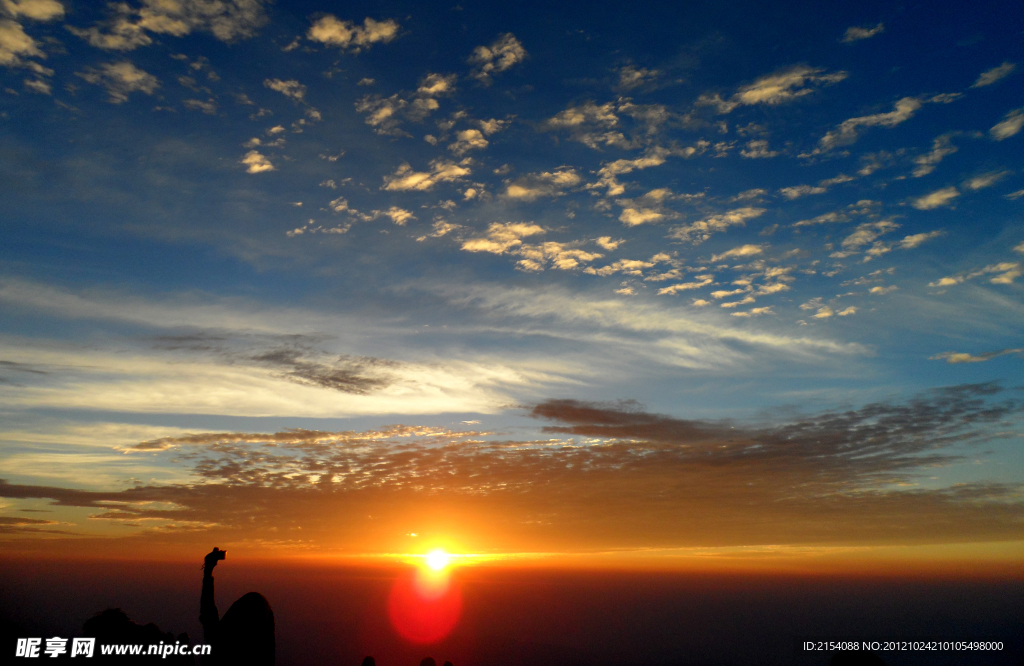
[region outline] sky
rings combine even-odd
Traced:
[[[627,563],[631,566],[752,565],[858,561],[1019,563],[1024,553],[1022,419],[1024,227],[1024,16],[1013,2],[943,4],[588,3],[574,7],[545,4],[140,0],[112,3],[0,0],[0,544],[8,552],[117,554],[125,551],[184,558],[214,543],[256,556],[400,558],[440,547],[481,561]]]

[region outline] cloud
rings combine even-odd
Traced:
[[[729,202],[733,203],[739,201],[746,201],[759,199],[768,194],[767,190],[760,188],[756,188],[744,191],[730,198]]]
[[[307,91],[307,87],[296,80],[265,79],[263,83],[265,87],[280,93],[289,98],[299,102],[304,102],[305,95]]]
[[[417,242],[422,242],[429,238],[439,238],[461,229],[461,225],[453,224],[443,220],[437,220],[432,224],[433,232],[417,238]]]
[[[508,223],[490,223],[485,236],[462,241],[461,249],[470,252],[483,252],[495,254],[509,254],[521,257],[516,265],[516,269],[531,272],[537,272],[549,267],[561,270],[572,270],[603,256],[602,254],[590,252],[579,248],[579,243],[569,243],[547,242],[535,244],[524,243],[523,239],[544,234],[548,231],[534,223]]]
[[[686,124],[685,119],[679,117],[662,104],[636,104],[629,98],[621,97],[616,101],[598,105],[591,101],[565,109],[543,123],[542,128],[551,131],[568,131],[572,140],[580,142],[595,150],[611,147],[631,151],[648,145],[648,152],[659,150],[689,156],[694,150],[681,149],[669,151],[656,145],[661,135],[662,129],[671,119],[679,120],[681,124]]]
[[[810,195],[826,193],[828,189],[834,185],[853,181],[856,178],[841,173],[833,178],[821,180],[817,186],[801,185],[782,188],[779,191],[786,199],[791,200]]]
[[[763,315],[774,315],[775,313],[771,306],[766,307],[752,308],[751,310],[743,312],[737,312],[731,313],[732,316],[745,318],[762,316]],[[748,300],[752,301],[752,299],[744,299]]]
[[[24,80],[24,86],[29,89],[39,94],[52,95],[52,87],[46,80],[38,79],[28,79]]]
[[[368,114],[364,123],[375,128],[375,132],[382,135],[403,136],[407,137],[411,136],[400,128],[402,114],[410,104],[397,93],[389,97],[385,98],[379,95],[368,95],[361,98],[355,103],[356,112]]]
[[[733,308],[753,303],[757,300],[752,296],[748,296],[738,301],[721,303],[719,307],[726,308]],[[745,313],[748,315],[750,313]]]
[[[751,140],[746,144],[746,148],[741,151],[741,156],[747,158],[770,158],[779,155],[779,151],[770,151],[768,140]]]
[[[38,77],[52,76],[54,72],[38,63],[24,58],[46,58],[46,54],[39,48],[39,44],[25,32],[23,26],[16,20],[20,18],[38,21],[48,21],[64,17],[64,9],[60,2],[53,0],[0,0],[0,66],[14,68],[27,68],[37,75],[37,79],[27,79],[23,82],[27,88],[41,94],[51,94],[50,84]]]
[[[332,227],[319,224],[313,219],[309,219],[306,224],[286,232],[286,237],[293,238],[307,233],[314,234],[320,233],[323,234],[343,234],[348,232],[352,226],[351,222],[338,225]],[[370,219],[377,219],[375,216]],[[377,214],[381,211],[375,211]]]
[[[910,119],[923,104],[918,98],[910,97],[904,97],[896,102],[893,111],[886,113],[881,113],[847,119],[838,125],[835,130],[828,132],[819,142],[822,149],[827,150],[840,146],[852,144],[857,140],[859,128],[872,126],[893,127]]]
[[[110,102],[116,104],[126,102],[130,93],[135,92],[142,92],[150,96],[160,85],[158,78],[138,68],[128,60],[114,63],[107,63],[100,65],[99,69],[91,68],[75,74],[89,83],[103,86],[107,90]]]
[[[621,259],[598,269],[591,267],[586,268],[583,272],[588,274],[602,276],[607,276],[619,273],[639,277],[643,276],[643,271],[654,267],[659,263],[671,261],[671,256],[664,253],[660,253],[653,256],[648,260],[639,260]],[[599,238],[598,243],[601,244]]]
[[[56,0],[0,0],[0,13],[4,13],[14,18],[23,17],[35,20],[52,20],[56,18],[63,18],[66,9]]]
[[[1020,109],[1014,109],[1006,114],[1003,120],[990,128],[989,133],[992,138],[997,141],[1001,141],[1019,133],[1024,125],[1024,112]]]
[[[134,8],[127,2],[111,3],[107,5],[111,15],[108,20],[86,29],[67,25],[67,29],[93,46],[106,50],[130,51],[138,47],[151,44],[153,40],[148,33],[183,37],[195,31],[209,32],[220,41],[229,42],[254,37],[257,29],[268,21],[262,0],[175,0],[171,2],[163,0],[142,0],[140,7]]]
[[[625,207],[619,217],[619,220],[627,226],[636,226],[647,223],[661,221],[667,216],[663,213],[651,208],[643,208]]]
[[[509,183],[503,195],[505,198],[526,201],[533,201],[541,197],[554,197],[563,195],[565,189],[577,186],[583,180],[576,171],[568,167],[560,167],[554,171],[527,174]]]
[[[609,102],[602,105],[598,105],[592,102],[587,102],[580,106],[567,108],[546,121],[545,126],[550,129],[569,129],[578,128],[585,125],[595,125],[600,127],[609,128],[619,124],[619,119],[616,113],[616,104]]]
[[[63,18],[65,13],[63,5],[57,0],[0,0],[0,12],[16,19],[20,17],[38,21],[48,21]]]
[[[539,272],[549,268],[561,270],[573,270],[602,257],[602,254],[581,249],[579,241],[561,243],[552,241],[540,243],[524,243],[522,239],[547,233],[545,229],[532,223],[492,223],[488,228],[486,236],[464,240],[460,249],[470,252],[485,252],[495,254],[509,254],[520,258],[516,263],[516,269],[528,272]],[[588,268],[586,272],[594,272]]]
[[[683,283],[679,283],[660,288],[657,293],[660,295],[674,295],[682,291],[687,291],[702,288],[714,283],[714,276],[709,274],[703,275],[696,275],[694,281]]]
[[[597,244],[606,250],[613,251],[626,242],[624,239],[613,240],[610,236],[602,236],[595,240]]]
[[[779,189],[779,193],[783,195],[787,199],[791,200],[809,195],[825,193],[827,188],[819,186],[799,185]]]
[[[204,101],[196,99],[185,99],[182,103],[186,109],[200,111],[208,115],[215,115],[218,110],[218,106],[215,100],[211,99]]]
[[[351,368],[351,359],[367,357],[379,349],[402,349],[414,356],[402,333],[387,339],[391,327],[367,323],[365,315],[321,312],[294,307],[271,308],[248,300],[214,298],[194,291],[145,299],[123,291],[82,290],[71,292],[36,283],[6,280],[0,283],[0,308],[27,310],[69,321],[107,322],[106,330],[123,330],[123,323],[142,333],[153,331],[156,349],[137,350],[114,341],[127,339],[113,332],[106,348],[45,343],[22,345],[8,338],[4,343],[4,356],[19,366],[0,366],[0,375],[17,374],[17,384],[29,383],[33,369],[48,373],[21,388],[0,382],[0,401],[10,407],[52,406],[149,413],[323,416],[374,414],[494,411],[514,399],[504,391],[514,386],[522,389],[542,383],[565,381],[557,375],[563,366],[551,357],[536,365],[501,362],[489,356],[477,362],[462,354],[456,358],[371,366],[387,374],[390,389],[350,395],[340,402],[338,394],[287,374],[298,369],[261,356],[277,350],[299,350],[301,362],[315,364],[317,372]],[[380,372],[365,370],[355,374],[380,379]],[[320,345],[340,343],[342,349],[326,351]],[[353,343],[369,349],[353,356]]]
[[[884,24],[880,22],[876,26],[868,28],[855,26],[847,29],[841,41],[844,43],[849,43],[870,38],[880,33],[884,32]]]
[[[746,244],[731,249],[723,253],[712,256],[711,261],[716,262],[729,258],[744,258],[763,254],[764,250],[762,246],[750,244]]]
[[[830,187],[837,184],[840,184],[854,181],[857,178],[841,173],[832,178],[823,180],[819,182],[819,185],[826,187]]]
[[[451,95],[454,91],[455,75],[428,74],[422,79],[416,92],[412,94],[404,93],[396,93],[388,97],[375,94],[366,95],[356,101],[355,106],[357,112],[367,114],[365,123],[375,128],[376,133],[385,135],[411,137],[412,136],[400,128],[402,120],[409,120],[417,123],[421,122],[441,106],[435,97]]]
[[[369,48],[376,43],[388,43],[396,38],[400,29],[399,24],[391,19],[379,21],[366,17],[362,26],[346,20],[340,20],[332,14],[326,14],[313,23],[306,35],[307,39],[330,46],[356,53]]]
[[[678,226],[672,229],[668,237],[672,239],[690,243],[697,245],[708,239],[714,233],[724,231],[733,226],[744,226],[746,220],[756,218],[765,213],[767,209],[752,207],[742,207],[717,215],[713,215],[693,223]]]
[[[319,346],[353,333],[358,337],[373,329],[378,341],[384,329],[361,325],[355,318],[333,317],[335,326],[330,333],[294,334],[295,330],[313,330],[286,315],[274,324],[289,332],[282,335],[259,335],[241,328],[204,330],[172,324],[169,334],[153,338],[153,348],[142,352],[116,348],[83,350],[70,345],[38,345],[6,350],[20,362],[48,360],[43,367],[57,372],[34,379],[21,372],[18,386],[0,384],[1,400],[11,408],[58,407],[104,411],[306,417],[335,417],[362,414],[466,412],[492,411],[511,401],[508,389],[522,390],[536,383],[564,381],[556,376],[562,365],[551,358],[545,368],[526,363],[516,370],[507,361],[429,358],[426,362],[401,361],[326,351]],[[322,331],[327,320],[332,317],[320,317]],[[317,321],[315,313],[305,324]]]
[[[0,66],[11,67],[27,67],[33,64],[40,67],[37,63],[28,63],[21,58],[28,57],[46,57],[40,49],[38,43],[27,34],[19,23],[6,19],[0,19]]]
[[[649,86],[661,76],[661,71],[654,69],[638,68],[632,65],[626,65],[617,70],[618,80],[616,88],[621,91],[629,91],[637,88]]]
[[[928,287],[944,287],[953,286],[978,277],[995,274],[995,277],[990,278],[989,282],[993,284],[1011,284],[1024,273],[1020,264],[1015,262],[1002,262],[997,264],[991,264],[975,271],[944,277],[937,281],[929,283]]]
[[[946,206],[961,194],[956,187],[947,187],[912,200],[911,205],[918,210],[930,210]]]
[[[600,105],[588,101],[582,105],[565,109],[546,121],[542,127],[549,130],[568,130],[571,138],[584,144],[593,149],[599,149],[603,146],[612,146],[625,149],[635,148],[634,142],[627,138],[620,127],[620,120],[616,104],[611,102]]]
[[[967,180],[961,185],[970,190],[975,191],[989,187],[997,183],[1013,173],[1010,171],[1001,171],[999,172],[991,172],[980,175]]]
[[[922,233],[907,236],[897,244],[897,248],[906,250],[916,248],[928,241],[942,236],[946,232],[939,230],[930,232]]]
[[[630,358],[639,363],[651,363],[653,368],[677,367],[692,368],[745,368],[782,358],[797,364],[805,363],[811,358],[823,363],[835,361],[835,354],[843,359],[870,353],[862,344],[841,342],[820,337],[780,335],[766,330],[757,330],[724,325],[721,320],[694,311],[689,305],[682,306],[660,299],[655,302],[640,298],[626,303],[621,298],[605,296],[605,288],[593,295],[548,284],[534,288],[508,288],[501,284],[436,285],[433,290],[454,303],[473,304],[481,314],[506,320],[518,327],[529,321],[534,332],[569,339],[575,347],[586,344],[604,347],[611,339],[623,341],[609,350],[619,361]],[[671,285],[659,293],[671,294],[712,285],[716,277],[710,273],[698,273],[690,278],[696,285]],[[642,338],[632,343],[637,334]]]
[[[630,173],[636,170],[642,170],[664,164],[670,152],[663,148],[655,148],[647,151],[644,156],[630,160],[626,159],[621,159],[605,164],[598,172],[599,182],[586,186],[590,189],[601,187],[607,188],[606,196],[619,196],[625,192],[625,187],[616,179],[620,175]]]
[[[624,209],[618,219],[627,226],[636,226],[647,223],[655,223],[670,219],[675,219],[681,216],[677,213],[665,207],[667,200],[680,199],[690,200],[702,197],[703,193],[696,195],[677,195],[667,188],[656,188],[635,199],[619,199],[615,202]]]
[[[332,363],[321,363],[304,360],[302,351],[285,348],[264,353],[251,359],[273,367],[283,368],[286,377],[298,383],[358,395],[364,395],[388,386],[392,381],[380,371],[398,365],[381,359],[368,358],[340,357]]]
[[[713,299],[718,300],[728,297],[749,292],[747,288],[739,288],[732,290],[721,290],[715,291],[710,294]]]
[[[390,191],[429,191],[440,182],[453,182],[471,174],[471,170],[465,160],[457,165],[455,162],[439,159],[429,162],[430,170],[425,172],[414,172],[409,164],[402,164],[393,175],[384,177],[385,184],[382,189]]]
[[[495,223],[489,224],[486,236],[482,238],[471,239],[463,242],[461,246],[463,250],[471,252],[485,252],[497,254],[503,254],[523,244],[522,239],[531,236],[545,234],[547,230],[533,223]]]
[[[535,245],[524,244],[516,249],[514,253],[523,258],[518,261],[516,267],[520,270],[532,272],[543,271],[546,267],[550,267],[561,270],[571,270],[579,268],[583,264],[588,263],[603,257],[602,254],[580,249],[578,242],[567,243],[546,242]]]
[[[470,75],[486,85],[490,84],[493,75],[507,70],[526,59],[528,54],[522,45],[512,33],[503,33],[490,46],[477,46],[468,60],[469,63],[475,66]]]
[[[511,118],[501,119],[495,119],[493,118],[489,120],[478,120],[477,123],[485,135],[489,136],[505,129],[511,122]]]
[[[471,150],[479,150],[487,147],[489,143],[480,130],[474,129],[467,129],[456,133],[456,141],[449,145],[447,149],[460,156]]]
[[[948,363],[952,364],[984,362],[1000,356],[1012,354],[1020,354],[1024,353],[1024,348],[1015,348],[1011,349],[1005,349],[976,355],[972,355],[968,353],[951,352],[945,352],[928,357],[930,360],[944,360]]]
[[[841,242],[842,251],[833,252],[830,256],[836,258],[844,258],[860,252],[864,246],[874,243],[873,247],[868,250],[866,261],[873,257],[889,252],[891,248],[875,241],[881,236],[897,229],[900,225],[887,220],[859,224],[854,231]]]
[[[268,158],[255,150],[250,150],[239,162],[247,166],[246,172],[252,174],[275,170],[275,168]]]
[[[1016,68],[1016,64],[1009,62],[1003,62],[1002,64],[982,73],[971,87],[977,88],[991,85],[1011,74]]]
[[[728,100],[724,100],[718,95],[702,95],[696,102],[696,106],[714,106],[719,114],[729,113],[739,106],[761,104],[778,105],[815,92],[813,87],[805,87],[814,84],[831,84],[844,80],[848,75],[842,71],[827,74],[821,69],[800,65],[760,78],[753,83],[742,87]]]
[[[454,74],[448,75],[444,75],[437,73],[432,73],[425,76],[420,82],[416,92],[421,96],[430,97],[434,97],[452,94],[455,90],[455,83],[458,77]]]
[[[795,228],[825,224],[831,224],[847,222],[854,216],[872,215],[880,202],[866,199],[850,205],[845,208],[820,215],[813,218],[799,221],[791,225]]]
[[[393,206],[379,213],[390,218],[397,226],[404,226],[409,219],[417,219],[413,213],[407,210]]]
[[[652,413],[629,401],[608,404],[552,399],[525,408],[542,426],[544,435],[538,439],[497,437],[488,432],[405,425],[362,431],[203,432],[150,439],[126,448],[131,456],[149,460],[173,451],[191,473],[186,482],[99,491],[0,482],[0,497],[49,499],[52,507],[83,507],[97,519],[129,523],[193,526],[195,542],[279,539],[283,528],[301,528],[304,544],[329,550],[344,545],[358,552],[400,552],[387,534],[406,534],[408,516],[426,510],[444,515],[466,531],[455,537],[508,552],[565,552],[643,548],[792,544],[987,542],[1014,539],[1022,516],[1019,484],[974,483],[933,489],[912,485],[935,467],[965,461],[971,446],[988,441],[992,431],[1021,412],[1020,402],[993,385],[981,383],[931,391],[901,402],[878,402],[853,409],[809,414],[759,425],[682,419]],[[167,542],[167,535],[152,529],[136,543]],[[372,511],[375,527],[354,518]],[[18,526],[51,527],[14,518]]]
[[[918,165],[913,172],[913,177],[922,177],[931,173],[941,161],[946,156],[957,152],[958,148],[950,143],[951,134],[945,134],[934,139],[932,150],[927,154],[919,156],[913,161]]]

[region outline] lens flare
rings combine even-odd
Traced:
[[[395,582],[388,601],[389,616],[393,626],[401,636],[412,643],[423,644],[434,643],[448,635],[458,622],[461,611],[462,600],[460,590],[447,571],[437,570],[428,565],[409,575],[404,576]]]

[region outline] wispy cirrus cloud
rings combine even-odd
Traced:
[[[976,81],[971,87],[976,88],[988,86],[993,84],[1013,73],[1016,69],[1016,63],[1004,62],[1002,64],[986,71],[981,73]]]
[[[1020,109],[1014,109],[1006,114],[1003,120],[995,125],[988,131],[991,138],[997,141],[1002,141],[1018,134],[1024,126],[1024,110]]]
[[[1019,262],[1002,262],[991,264],[975,270],[944,277],[927,285],[931,287],[947,287],[957,285],[979,277],[990,276],[988,281],[992,284],[1011,284],[1024,273],[1024,270]]]
[[[711,106],[720,114],[726,114],[741,106],[762,104],[772,106],[782,104],[813,93],[816,85],[828,85],[842,81],[847,77],[847,73],[843,71],[828,73],[823,69],[800,65],[762,77],[750,84],[741,87],[729,99],[724,99],[719,95],[703,95],[696,101],[696,106]]]
[[[920,99],[913,97],[904,97],[896,102],[892,111],[861,116],[848,119],[839,124],[835,129],[825,134],[819,141],[820,149],[829,150],[837,147],[849,145],[856,142],[861,128],[877,126],[890,128],[907,121],[924,105]]]
[[[884,24],[880,22],[876,25],[872,27],[866,27],[854,26],[850,27],[845,31],[844,35],[840,41],[844,43],[850,43],[863,40],[868,39],[884,32]]]
[[[955,187],[947,187],[930,193],[912,200],[910,205],[919,210],[930,210],[950,205],[960,194],[959,190]]]
[[[913,177],[922,177],[929,174],[934,171],[938,164],[947,156],[956,153],[958,149],[950,140],[953,134],[945,134],[936,138],[933,142],[932,151],[918,157],[914,160],[917,165],[913,172]]]
[[[975,355],[968,353],[950,351],[930,356],[928,360],[944,360],[948,363],[952,364],[985,362],[1001,356],[1013,354],[1020,354],[1024,353],[1024,348],[1012,348],[983,353]]]

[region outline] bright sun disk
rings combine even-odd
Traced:
[[[440,549],[436,549],[426,555],[426,562],[428,567],[436,571],[442,571],[449,563],[450,557],[448,553]]]

